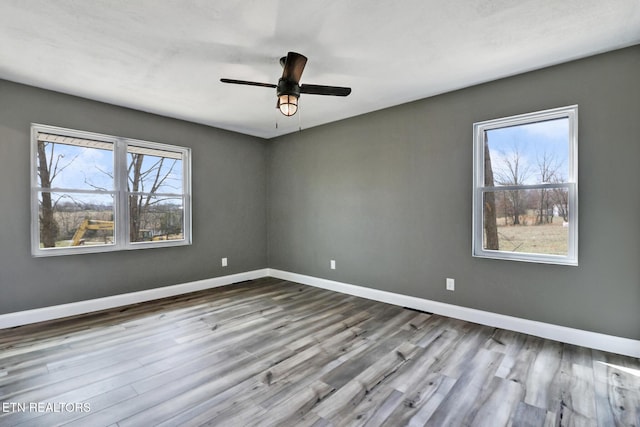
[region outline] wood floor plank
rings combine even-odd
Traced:
[[[490,386],[492,380],[504,355],[499,353],[484,349],[480,349],[465,365],[463,369],[454,370],[461,373],[455,384],[429,420],[433,425],[473,425],[471,422],[475,417],[487,395],[491,391]],[[460,366],[458,361],[456,367]]]
[[[267,359],[247,361],[230,365],[234,369],[228,369],[221,372],[216,370],[204,374],[185,377],[182,381],[143,393],[116,408],[110,408],[91,416],[91,423],[95,419],[96,425],[102,425],[117,422],[119,426],[154,425],[184,409],[198,404],[212,395],[218,394],[231,387],[236,382],[240,382],[260,372],[270,365],[273,361]]]
[[[451,353],[447,362],[442,371],[443,374],[453,378],[459,378],[467,371],[469,362],[478,354],[481,353],[486,342],[492,335],[494,329],[485,326],[468,324],[464,326],[466,332],[463,339],[458,342],[454,352]],[[497,354],[503,353],[491,352]]]
[[[529,405],[521,401],[507,426],[512,427],[533,427],[544,426],[547,418],[547,412],[546,410]]]
[[[533,406],[549,410],[555,409],[555,403],[557,399],[558,390],[555,386],[554,379],[559,377],[562,354],[562,344],[554,341],[546,340],[536,354],[532,364],[529,370],[525,386],[526,392],[524,402]]]
[[[572,411],[581,415],[590,420],[594,420],[594,426],[597,418],[596,413],[594,382],[593,370],[592,366],[570,362],[565,362],[567,367],[563,369],[561,377],[568,385],[563,387],[562,398],[563,405],[570,407]]]
[[[8,399],[27,402],[34,402],[43,401],[49,399],[67,392],[75,390],[79,387],[88,383],[97,382],[116,375],[141,368],[140,363],[134,360],[126,363],[117,364],[98,372],[93,372],[90,374],[72,377],[63,380],[50,383],[48,382],[41,382],[31,387],[18,384],[21,388],[16,392],[3,394],[3,399],[10,400]]]
[[[504,426],[508,425],[517,411],[520,403],[524,395],[523,385],[518,381],[503,379],[494,375],[491,381],[486,394],[486,398],[476,404],[477,410],[470,425],[481,427],[487,427]]]
[[[543,341],[534,337],[515,333],[506,335],[500,334],[501,330],[497,330],[489,341],[490,345],[487,348],[493,351],[503,352],[505,356],[496,374],[500,378],[515,380],[522,382],[526,381],[529,369]],[[502,345],[495,345],[498,341]],[[506,346],[501,342],[508,343]],[[495,337],[499,334],[499,338]]]
[[[0,426],[203,426],[453,426],[640,426],[640,360],[480,325],[271,278],[266,278],[39,324],[0,330],[0,403],[26,403],[87,402],[92,411],[59,413],[17,410],[0,412]]]
[[[406,313],[400,313],[387,321],[384,326],[375,328],[370,334],[363,334],[363,337],[373,344],[364,352],[353,356],[330,373],[323,379],[325,382],[337,388],[341,387],[378,360],[383,357],[408,338],[411,334],[410,332],[401,330],[401,326],[409,320],[412,313],[408,312]],[[378,337],[384,337],[384,339],[378,339]]]
[[[340,412],[350,409],[360,403],[366,393],[368,393],[386,377],[392,374],[402,365],[412,358],[419,348],[409,343],[403,343],[398,346],[380,358],[359,374],[341,387],[331,396],[327,399],[321,402],[313,411],[321,417],[325,419],[330,419]]]
[[[458,380],[441,374],[431,373],[427,383],[428,387],[413,395],[413,397],[404,401],[404,407],[399,406],[383,425],[389,427],[401,425],[416,426],[422,426],[427,424],[435,412],[446,398]]]
[[[402,404],[403,393],[393,389],[383,382],[367,393],[362,400],[350,410],[344,412],[339,419],[333,419],[334,423],[355,427],[367,425],[381,425],[388,417],[398,405]]]
[[[223,417],[228,417],[235,407],[242,407],[253,402],[246,398],[246,391],[251,391],[264,393],[266,388],[264,384],[254,376],[246,379],[194,405],[181,408],[172,416],[163,420],[158,422],[157,426],[168,427],[179,426],[183,427],[192,426],[201,426],[218,417],[224,413]],[[256,416],[267,411],[263,408],[256,408]]]
[[[273,406],[266,408],[261,417],[256,417],[245,425],[250,426],[279,426],[294,425],[297,419],[307,413],[336,389],[321,381],[314,381],[299,392]]]
[[[422,399],[418,396],[411,396],[416,390],[418,395],[428,384],[430,375],[437,372],[440,366],[439,362],[448,359],[448,355],[452,352],[461,335],[448,330],[443,330],[437,338],[431,341],[427,347],[417,353],[415,357],[410,361],[406,369],[398,375],[390,382],[390,386],[397,390],[407,394],[407,399],[411,399],[415,404]]]
[[[640,388],[633,385],[629,379],[634,375],[625,375],[625,368],[614,364],[608,364],[594,362],[595,384],[595,394],[597,418],[599,425],[622,425],[626,426],[637,425],[640,418],[640,406],[637,406],[640,401]],[[638,371],[636,376],[640,377],[640,371]]]

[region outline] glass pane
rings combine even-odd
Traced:
[[[41,192],[38,195],[39,211],[40,248],[54,248],[90,245],[114,245],[114,200],[112,195],[96,194]]]
[[[113,143],[42,133],[38,133],[37,151],[38,185],[43,188],[58,188],[92,190],[104,190],[109,191],[113,190],[114,162]]]
[[[527,185],[546,183],[567,183],[569,175],[569,119],[565,118],[555,119],[494,129],[485,131],[484,170],[484,186]]]
[[[175,240],[180,240],[184,239],[184,230],[183,197],[164,197],[160,195],[144,194],[146,195],[130,195],[129,200],[130,230],[130,238],[131,242],[141,242]]]
[[[166,150],[159,148],[149,148],[133,145],[129,145],[127,158],[128,166],[128,191],[134,192],[183,194],[183,156],[181,152]]]
[[[568,211],[568,190],[564,188],[547,189],[496,191],[488,191],[483,194],[483,249],[510,252],[556,255],[568,255],[568,238],[569,234]]]

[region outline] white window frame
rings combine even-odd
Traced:
[[[474,147],[473,178],[473,222],[472,255],[476,257],[540,263],[568,265],[578,266],[578,105],[563,107],[474,123],[473,128]],[[568,248],[567,255],[555,255],[536,253],[525,253],[483,249],[484,218],[483,197],[485,192],[504,190],[555,188],[559,187],[567,188],[569,212],[568,219]],[[504,186],[484,186],[484,143],[485,131],[552,120],[561,118],[569,118],[569,142],[568,175],[567,182],[560,184],[547,184]]]
[[[31,238],[32,256],[37,257],[55,256],[105,252],[191,245],[192,241],[191,218],[191,149],[186,147],[140,140],[39,124],[31,123],[31,157],[30,164],[31,186]],[[182,194],[173,194],[161,193],[166,196],[174,196],[183,198],[183,239],[144,242],[131,242],[129,235],[129,216],[127,182],[127,148],[129,144],[139,147],[164,150],[176,152],[182,154]],[[54,248],[40,248],[39,192],[45,190],[53,193],[58,192],[108,194],[114,194],[114,243],[106,245],[94,245]],[[113,144],[114,150],[114,190],[84,190],[52,187],[44,189],[40,187],[38,176],[37,140],[39,132],[76,138],[107,142]]]

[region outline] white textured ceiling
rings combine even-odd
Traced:
[[[640,0],[403,0],[85,0],[0,0],[0,78],[164,115],[267,138],[307,128],[491,80],[640,43]],[[276,110],[275,89],[222,84],[220,77],[276,83],[282,72],[278,59],[289,51],[300,52],[309,58],[300,83],[351,86],[352,94],[345,98],[302,94],[299,114],[287,119]]]

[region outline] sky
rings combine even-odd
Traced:
[[[488,142],[494,175],[494,177],[501,173],[507,174],[507,161],[511,159],[513,164],[514,153],[518,153],[520,157],[520,167],[527,171],[527,178],[522,184],[537,184],[541,182],[539,162],[547,155],[547,159],[553,159],[553,164],[557,166],[557,170],[566,180],[568,176],[569,166],[568,160],[569,156],[569,118],[557,119],[490,130],[487,131]]]
[[[86,190],[101,190],[110,191],[114,190],[113,178],[114,174],[114,155],[113,150],[86,147],[57,143],[53,144],[49,143],[46,148],[47,158],[51,158],[51,149],[53,148],[54,162],[58,159],[58,171],[51,184],[51,188]],[[159,188],[157,192],[176,193],[181,193],[182,171],[182,161],[177,161],[164,185]],[[85,203],[95,203],[109,206],[113,204],[112,195],[94,194],[76,194],[72,195],[74,201]],[[142,171],[149,170],[160,157],[145,155]],[[174,165],[174,160],[167,158],[164,162],[161,174],[169,173],[169,166]],[[144,181],[144,190],[149,191],[155,176],[149,176]],[[127,159],[128,163],[132,156],[128,155]]]

